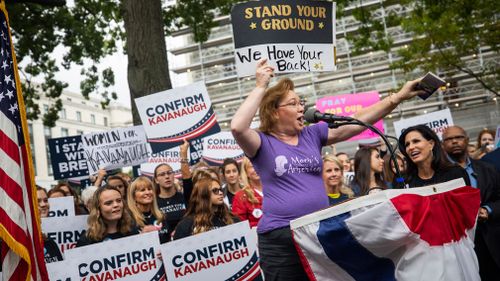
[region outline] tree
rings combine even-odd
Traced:
[[[379,5],[359,7],[353,12],[353,16],[361,22],[361,26],[356,34],[352,35],[348,38],[354,45],[356,52],[367,52],[373,50],[382,50],[389,52],[394,45],[394,39],[385,35],[386,28],[400,26],[403,30],[412,34],[413,39],[407,48],[400,48],[397,52],[401,58],[392,64],[392,68],[402,70],[406,73],[418,69],[425,71],[441,71],[449,78],[454,75],[461,72],[478,81],[485,89],[498,96],[500,70],[498,61],[492,61],[473,68],[464,58],[468,57],[477,58],[480,51],[491,51],[498,58],[500,37],[500,24],[498,20],[498,1],[492,0],[479,0],[475,1],[463,0],[442,0],[438,1],[424,0],[405,0],[399,2],[407,12],[401,15],[391,13],[384,19],[374,17],[374,11],[395,1],[384,1]]]
[[[99,69],[98,64],[105,57],[119,51],[117,44],[125,42],[124,50],[129,58],[128,79],[133,109],[134,124],[141,124],[133,99],[142,96],[171,88],[166,51],[165,37],[171,29],[184,25],[191,27],[195,35],[195,40],[201,42],[207,39],[211,28],[215,25],[213,21],[215,11],[226,13],[234,0],[184,0],[172,7],[166,7],[161,0],[74,0],[74,6],[68,7],[63,0],[24,0],[22,1],[7,1],[7,8],[13,33],[18,62],[26,62],[24,67],[19,68],[23,81],[23,91],[29,119],[37,119],[40,115],[40,109],[37,103],[39,96],[37,89],[32,81],[33,77],[42,76],[44,81],[39,87],[52,102],[47,113],[43,114],[43,123],[48,126],[54,126],[62,106],[60,95],[68,85],[58,80],[55,74],[61,67],[68,69],[76,65],[85,66],[81,73],[85,78],[80,85],[83,96],[88,99],[91,93],[99,94],[102,98],[101,104],[104,109],[112,99],[116,99],[116,93],[110,91],[109,87],[115,84],[112,68]],[[65,48],[65,54],[60,64],[51,55],[57,46]]]

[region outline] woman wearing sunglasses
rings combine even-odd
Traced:
[[[224,194],[220,184],[219,180],[207,175],[201,177],[196,181],[185,216],[178,224],[174,234],[174,240],[209,231],[210,230],[232,224],[239,220],[232,215],[224,201]]]

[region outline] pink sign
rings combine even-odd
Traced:
[[[323,113],[328,113],[343,116],[350,116],[362,109],[380,101],[379,93],[375,91],[367,92],[352,94],[339,95],[322,98],[316,101],[316,109]],[[379,138],[379,136],[370,130],[367,129],[361,133],[349,139],[348,141],[353,141],[363,139]],[[384,131],[383,121],[379,120],[373,125],[383,133]]]

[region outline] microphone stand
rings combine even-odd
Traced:
[[[373,132],[380,136],[386,145],[391,155],[390,156],[396,171],[396,183],[399,188],[407,188],[404,182],[404,179],[399,168],[399,167],[395,153],[396,150],[388,140],[386,135],[382,133],[379,129],[375,127],[370,124],[365,123],[357,119],[352,118],[348,118],[349,120],[344,121],[330,120],[326,121],[329,128],[337,128],[341,126],[348,125],[357,125],[362,126],[369,129]]]

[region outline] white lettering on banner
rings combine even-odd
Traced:
[[[227,240],[217,244],[213,244],[203,248],[187,252],[182,255],[175,255],[172,259],[172,263],[175,268],[174,273],[176,278],[179,277],[213,267],[239,259],[243,257],[249,256],[246,239],[243,235],[240,239],[236,238],[232,240]]]

